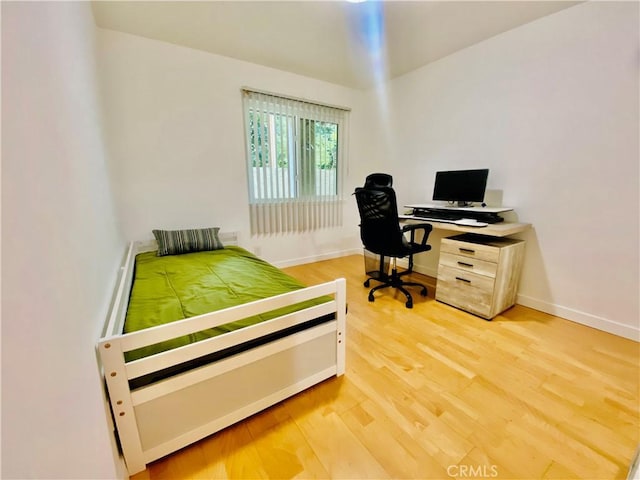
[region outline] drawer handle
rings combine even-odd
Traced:
[[[459,277],[455,277],[456,279],[457,280],[462,281],[466,283],[471,284],[471,281],[467,279]]]
[[[458,260],[458,265],[465,267],[472,268],[475,266],[472,264],[467,263],[459,261]]]
[[[471,254],[475,254],[475,250],[471,249],[463,248],[459,248],[460,252],[468,253]]]

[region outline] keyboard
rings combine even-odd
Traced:
[[[420,210],[416,209],[411,216],[423,218],[428,218],[435,221],[438,220],[447,220],[452,221],[459,220],[463,219],[463,216],[457,213],[446,212],[440,211],[432,211]]]
[[[502,217],[495,213],[490,213],[478,211],[456,211],[432,209],[424,209],[414,208],[411,215],[418,218],[446,223],[457,223],[461,225],[476,226],[484,226],[505,221]]]
[[[415,210],[412,214],[402,217],[418,218],[422,220],[444,223],[449,223],[462,226],[477,227],[484,227],[489,226],[487,222],[478,221],[471,218],[465,218],[460,214],[453,212],[435,211]]]

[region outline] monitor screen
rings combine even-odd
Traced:
[[[440,171],[436,173],[433,195],[433,200],[453,202],[457,202],[460,207],[471,202],[482,202],[484,198],[489,169],[476,169],[474,170]]]

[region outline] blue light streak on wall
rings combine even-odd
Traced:
[[[378,119],[383,137],[380,140],[382,149],[386,151],[392,151],[391,124],[391,117],[389,97],[387,86],[388,75],[387,44],[385,25],[384,2],[380,1],[367,1],[359,4],[349,4],[349,29],[353,45],[351,49],[355,56],[353,60],[354,68],[367,69],[365,74],[372,82],[368,82],[375,92],[378,110]]]
[[[357,42],[361,45],[366,53],[370,71],[374,78],[377,85],[381,84],[386,77],[386,47],[385,36],[383,2],[379,1],[366,2],[355,5],[352,13],[351,20],[352,33]]]

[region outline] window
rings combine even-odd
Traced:
[[[345,163],[343,144],[346,136],[346,110],[252,91],[243,90],[247,155],[247,171],[252,234],[305,231],[342,225],[342,182]]]

